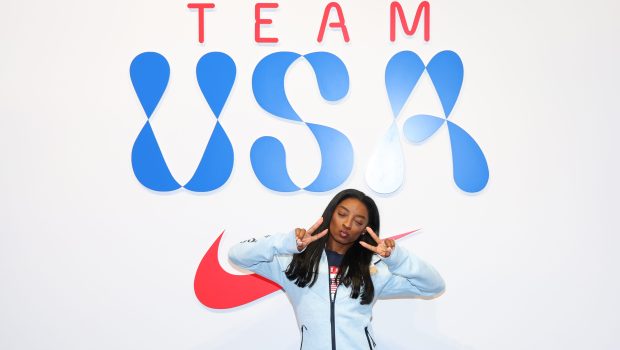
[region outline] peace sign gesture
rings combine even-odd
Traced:
[[[377,241],[377,246],[373,246],[365,242],[360,240],[359,243],[365,248],[372,251],[377,254],[384,258],[386,258],[390,256],[395,246],[395,241],[389,238],[382,240],[378,237],[374,231],[369,227],[365,228],[376,243]]]
[[[296,228],[295,232],[297,247],[298,251],[302,251],[311,243],[321,238],[327,234],[328,228],[319,233],[313,236],[314,231],[320,226],[323,220],[321,216],[318,221],[307,230],[300,228]]]

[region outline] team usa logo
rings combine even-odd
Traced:
[[[462,86],[464,71],[460,57],[453,51],[440,51],[425,65],[416,52],[402,51],[391,57],[385,69],[385,86],[392,110],[392,124],[379,142],[367,166],[366,180],[370,188],[379,193],[387,194],[396,191],[404,181],[404,159],[399,131],[396,122],[404,106],[425,71],[430,77],[442,105],[444,116],[421,114],[407,117],[402,132],[406,139],[414,143],[423,143],[446,123],[450,137],[454,181],[461,190],[470,193],[480,192],[488,183],[489,171],[485,156],[473,137],[449,118],[456,103]],[[276,192],[293,192],[303,190],[314,192],[330,191],[342,185],[351,174],[354,156],[352,144],[346,134],[329,126],[305,122],[287,99],[284,83],[287,70],[296,60],[305,59],[313,69],[321,96],[327,101],[336,102],[345,97],[349,89],[349,75],[345,64],[335,55],[328,52],[315,52],[303,55],[292,52],[275,52],[265,57],[257,64],[252,77],[252,91],[259,106],[271,115],[306,126],[318,143],[321,157],[320,171],[311,184],[303,188],[294,183],[288,173],[285,147],[277,138],[266,135],[255,140],[251,148],[250,157],[253,172],[262,185]],[[130,66],[130,76],[137,96],[146,114],[146,121],[134,143],[131,157],[134,174],[141,184],[154,191],[167,192],[183,188],[195,192],[210,192],[224,185],[231,175],[234,163],[234,149],[226,132],[219,122],[220,115],[236,79],[236,67],[232,58],[223,52],[206,53],[197,63],[196,76],[199,87],[217,121],[193,177],[184,185],[178,184],[169,170],[149,121],[165,92],[170,76],[170,67],[163,55],[153,52],[146,52],[135,57]]]

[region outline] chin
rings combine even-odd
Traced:
[[[356,242],[357,241],[357,237],[356,239],[345,239],[341,237],[337,236],[332,236],[332,239],[340,244],[345,245],[350,245]]]

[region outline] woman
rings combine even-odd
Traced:
[[[329,203],[320,219],[308,230],[297,228],[293,232],[242,242],[232,247],[229,252],[229,259],[237,265],[272,280],[282,286],[294,308],[301,334],[301,349],[373,349],[376,345],[371,327],[372,307],[378,298],[392,297],[432,296],[444,291],[444,282],[434,268],[395,244],[393,239],[379,239],[379,215],[377,207],[373,200],[358,190],[350,189],[339,192]]]

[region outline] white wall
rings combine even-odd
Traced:
[[[193,289],[194,274],[203,255],[223,229],[223,250],[241,239],[312,224],[337,190],[353,186],[374,195],[381,209],[384,236],[422,227],[421,233],[398,242],[435,265],[447,281],[447,292],[436,300],[394,300],[377,303],[373,320],[378,343],[387,349],[617,349],[620,345],[617,295],[620,291],[617,225],[620,169],[615,135],[620,125],[617,105],[620,51],[617,3],[611,1],[577,2],[431,1],[431,40],[426,44],[419,35],[389,43],[388,1],[341,1],[352,40],[344,45],[338,31],[328,31],[322,44],[315,42],[326,1],[280,2],[280,9],[269,13],[275,23],[264,32],[281,38],[276,46],[253,43],[253,2],[216,1],[216,10],[206,13],[206,44],[197,44],[197,16],[182,2],[81,2],[65,1],[6,2],[0,12],[0,160],[0,349],[168,349],[297,348],[299,339],[292,310],[282,292],[233,310],[213,311],[199,304]],[[375,195],[363,180],[370,153],[392,118],[383,81],[386,60],[400,50],[413,50],[426,61],[441,50],[455,50],[463,60],[466,79],[451,119],[471,133],[486,153],[491,175],[486,189],[475,195],[465,194],[453,184],[447,129],[443,129],[421,147],[403,141],[407,171],[404,184],[394,195]],[[289,97],[306,121],[329,125],[345,133],[354,145],[355,159],[352,175],[339,189],[325,193],[280,194],[263,188],[252,172],[248,151],[255,139],[266,134],[278,137],[286,144],[293,179],[307,185],[316,175],[321,161],[308,129],[273,118],[259,108],[251,94],[251,74],[258,60],[275,51],[313,52],[325,50],[336,54],[346,63],[352,83],[345,100],[331,105],[320,100],[309,67],[299,61],[288,74]],[[169,60],[172,72],[168,90],[152,121],[166,160],[179,183],[190,179],[215,121],[195,82],[195,65],[203,53],[225,51],[237,64],[237,81],[220,119],[236,150],[233,174],[225,186],[211,193],[197,194],[182,190],[164,195],[144,188],[133,175],[130,158],[132,145],[146,119],[128,77],[130,60],[143,51],[158,51]],[[440,113],[440,106],[427,75],[416,91],[418,103],[408,103],[403,113]],[[401,2],[411,12],[418,2]]]

